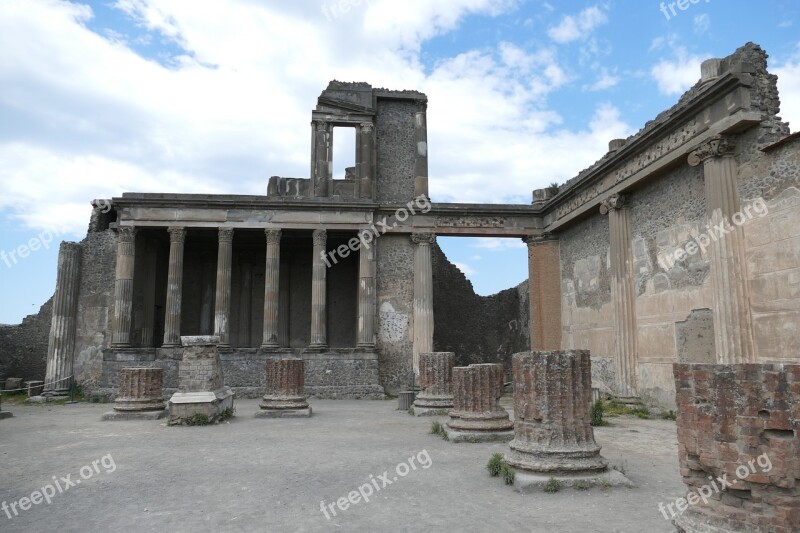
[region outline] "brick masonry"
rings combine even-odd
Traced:
[[[707,504],[702,501],[690,506],[675,522],[680,531],[711,531],[708,526],[718,527],[720,531],[768,531],[781,533],[800,530],[800,389],[800,365],[758,364],[723,365],[695,364],[675,364],[673,368],[677,392],[679,457],[681,475],[689,490],[687,497],[721,477],[736,481],[732,488],[719,492],[713,491]]]

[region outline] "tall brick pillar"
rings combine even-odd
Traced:
[[[530,316],[529,322],[531,345],[531,350],[558,350],[561,346],[561,287],[560,254],[559,241],[550,235],[526,237],[524,240],[528,246],[529,294]]]

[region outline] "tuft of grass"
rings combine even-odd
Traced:
[[[661,413],[661,417],[662,419],[675,421],[677,419],[677,415],[673,410],[669,410],[671,411]]]
[[[515,470],[506,463],[502,463],[500,474],[504,481],[506,485],[513,485],[515,476]]]
[[[189,426],[204,426],[209,425],[210,421],[209,417],[205,414],[199,413],[184,419],[184,423]]]
[[[632,415],[642,419],[650,419],[650,414],[649,410],[644,404],[638,404],[634,406],[628,406],[612,400],[612,401],[602,403],[603,414],[610,417],[628,415]],[[592,409],[594,410],[594,405]]]
[[[486,466],[489,472],[490,476],[497,477],[501,472],[503,464],[503,453],[494,453],[491,457],[489,461]]]
[[[607,425],[607,423],[603,418],[604,409],[604,405],[602,400],[597,400],[592,406],[591,410],[590,419],[590,425],[595,427]]]
[[[554,478],[550,478],[548,482],[544,485],[543,490],[546,493],[556,493],[560,491],[563,487],[563,483],[559,480]]]
[[[222,411],[219,416],[218,421],[220,422],[224,422],[234,417],[235,415],[235,408],[229,407]]]
[[[592,483],[588,480],[579,480],[575,482],[572,484],[573,488],[574,488],[578,490],[587,490],[591,488],[592,487]]]
[[[612,469],[616,470],[623,474],[624,475],[626,475],[626,464],[623,460],[623,462],[617,465],[612,465]]]
[[[450,441],[445,429],[444,425],[437,420],[433,420],[431,425],[431,429],[429,433],[431,434],[440,436],[444,441]]]
[[[407,412],[409,415],[414,416],[415,412],[413,407],[410,407]]]

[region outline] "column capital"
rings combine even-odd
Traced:
[[[718,135],[699,145],[688,155],[688,165],[695,167],[708,160],[718,157],[733,156],[736,148],[736,143],[733,137]]]
[[[265,229],[266,238],[267,244],[280,244],[281,234],[281,229]]]
[[[135,238],[137,232],[137,228],[133,226],[120,226],[117,230],[118,238],[120,242],[129,243],[133,242]]]
[[[374,124],[370,122],[364,122],[359,124],[362,133],[367,134],[372,132],[374,128]]]
[[[171,243],[183,244],[185,240],[186,231],[186,227],[169,227],[167,230],[170,236]]]
[[[324,132],[328,131],[330,127],[330,123],[326,121],[318,119],[314,119],[311,123],[312,125],[316,130],[317,131]]]
[[[522,237],[522,241],[526,243],[529,247],[550,242],[557,242],[558,238],[553,233],[545,232],[539,235],[530,235]]]
[[[325,245],[327,238],[327,230],[323,229],[313,230],[313,243],[315,246],[320,245]]]
[[[218,238],[220,243],[231,244],[233,239],[234,232],[234,228],[218,228]]]
[[[433,245],[436,241],[436,235],[433,233],[413,233],[410,237],[413,243],[420,245]]]
[[[418,100],[415,102],[416,112],[419,113],[425,113],[427,110],[427,101],[422,100]]]
[[[600,213],[605,215],[612,211],[619,210],[625,207],[628,202],[628,197],[624,195],[617,194],[613,194],[605,199],[601,201],[600,208]]]

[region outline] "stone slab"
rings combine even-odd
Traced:
[[[182,404],[205,403],[212,403],[217,401],[216,393],[208,391],[209,392],[175,392],[168,402],[175,404]]]
[[[117,421],[140,420],[159,420],[166,417],[169,413],[165,408],[164,410],[152,411],[126,412],[111,411],[104,413],[101,417],[101,421]]]
[[[450,411],[452,411],[452,406],[448,408],[432,408],[418,407],[414,406],[412,407],[414,416],[447,416]]]
[[[298,418],[311,417],[312,413],[312,409],[310,405],[308,408],[302,409],[287,409],[275,410],[263,409],[255,413],[255,418]]]
[[[578,474],[562,475],[530,472],[516,469],[513,486],[515,490],[521,493],[527,493],[540,492],[543,488],[551,479],[555,479],[561,482],[564,487],[571,487],[577,482],[589,483],[592,487],[596,486],[605,488],[608,487],[623,487],[634,488],[635,486],[627,477],[617,470],[609,469],[604,472],[598,473]]]
[[[218,345],[220,342],[220,336],[181,336],[181,344],[183,347],[194,346],[203,346]]]
[[[9,418],[14,416],[13,415],[11,412],[7,411],[0,411],[0,420],[5,418]]]
[[[448,437],[449,442],[459,443],[463,442],[472,443],[501,442],[510,442],[514,437],[514,431],[512,430],[495,432],[491,431],[478,432],[472,431],[473,432],[455,430],[450,428],[445,423],[444,429]]]

